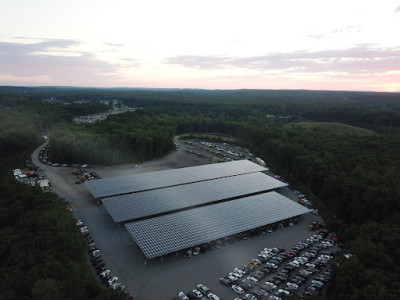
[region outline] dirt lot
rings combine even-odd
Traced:
[[[37,149],[32,155],[32,161],[38,166],[44,169],[46,176],[50,181],[55,192],[69,200],[70,204],[75,210],[74,215],[84,221],[95,240],[97,247],[101,250],[103,259],[113,275],[119,277],[120,282],[126,286],[136,299],[172,299],[176,297],[178,292],[192,290],[199,283],[203,283],[223,299],[232,299],[237,296],[231,289],[221,284],[218,279],[232,271],[234,267],[241,267],[258,254],[264,247],[280,247],[289,248],[312,234],[306,229],[310,222],[319,218],[309,214],[302,216],[298,225],[283,228],[271,233],[264,234],[223,246],[219,249],[202,253],[198,257],[185,258],[181,255],[177,256],[173,255],[167,256],[162,260],[148,261],[138,247],[132,240],[124,227],[113,222],[103,206],[98,206],[92,198],[85,184],[75,184],[76,177],[71,173],[72,168],[54,167],[41,164],[38,159],[38,152],[43,146]],[[93,166],[88,169],[97,172],[102,178],[174,168],[184,167],[211,163],[208,159],[186,153],[184,145],[181,141],[175,140],[178,145],[177,150],[162,158],[141,164],[130,164],[114,166]],[[287,188],[281,191],[285,196],[295,199],[295,195]]]

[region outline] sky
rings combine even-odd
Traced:
[[[302,89],[321,90],[400,91],[400,0],[354,0],[350,1],[294,0],[271,1],[267,0],[212,0],[181,0],[112,0],[0,0],[0,85],[110,87],[233,89]]]

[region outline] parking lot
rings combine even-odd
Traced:
[[[311,221],[321,219],[311,214],[302,215],[297,225],[282,228],[270,233],[266,232],[256,236],[226,244],[222,243],[222,247],[188,258],[184,258],[184,253],[174,254],[155,260],[147,260],[137,245],[133,242],[124,226],[116,224],[109,215],[103,206],[99,206],[92,198],[85,184],[75,185],[76,178],[71,172],[71,168],[54,167],[41,164],[36,157],[39,149],[32,154],[32,161],[38,166],[45,170],[46,177],[51,181],[54,191],[61,196],[68,199],[76,217],[82,219],[89,230],[102,254],[102,258],[113,275],[118,277],[136,299],[172,299],[177,297],[179,291],[187,292],[193,289],[200,283],[205,284],[213,292],[223,299],[233,299],[237,296],[232,289],[220,283],[218,278],[226,276],[235,267],[241,267],[248,263],[252,258],[256,258],[260,251],[265,248],[281,247],[288,249],[296,245],[299,241],[307,238],[312,234],[307,228]],[[108,177],[190,166],[211,163],[210,158],[205,155],[194,155],[186,152],[185,142],[175,139],[178,148],[165,157],[141,164],[129,164],[117,166],[95,166],[90,168],[102,177]],[[284,188],[279,192],[292,199],[297,200],[296,195],[288,188]]]

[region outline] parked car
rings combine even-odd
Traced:
[[[197,256],[198,255],[200,251],[200,247],[195,247],[192,254],[193,256]]]
[[[257,281],[259,280],[251,276],[250,276],[246,278],[247,280],[253,282],[254,284],[258,284],[259,281]]]
[[[294,283],[288,282],[287,285],[288,289],[294,290],[298,290],[299,286],[298,285]]]
[[[227,286],[229,286],[231,282],[229,279],[222,277],[219,279],[220,282]]]
[[[193,289],[192,292],[196,297],[197,298],[202,298],[203,296],[203,295],[199,290],[195,289]]]
[[[107,269],[98,275],[100,275],[100,276],[104,278],[105,277],[109,276],[110,275],[110,271],[111,270]]]
[[[257,300],[257,299],[254,295],[250,294],[246,294],[244,297],[244,299],[251,300]]]
[[[113,283],[118,281],[118,277],[112,277],[112,278],[108,280],[109,287],[110,286],[113,284],[115,284]]]
[[[191,249],[187,250],[187,251],[184,257],[188,258],[192,256],[192,250]]]
[[[178,295],[179,299],[184,300],[189,300],[189,297],[183,292],[179,292]]]
[[[243,294],[244,292],[244,291],[240,286],[236,285],[232,285],[232,287],[233,291],[239,294]]]
[[[197,286],[198,290],[199,290],[204,293],[208,293],[210,290],[208,287],[202,284],[198,284]]]
[[[208,295],[207,293],[207,297],[211,300],[220,300],[220,299],[217,295],[213,293],[209,293]]]

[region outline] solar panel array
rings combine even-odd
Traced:
[[[90,191],[95,198],[100,198],[147,190],[184,184],[224,177],[263,171],[268,169],[247,160],[239,160],[230,162],[190,167],[185,168],[151,172],[142,174],[136,174],[125,176],[120,176],[88,181],[86,183]]]
[[[308,213],[308,209],[281,195],[275,192],[270,192],[262,194],[238,199],[205,206],[125,224],[125,226],[130,234],[142,250],[146,257],[150,259],[180,250],[195,246],[221,238],[293,217],[303,214]]]
[[[110,214],[115,222],[122,222],[185,208],[209,203],[255,193],[263,192],[282,187],[288,185],[282,182],[262,173],[250,173],[248,174],[240,175],[176,186],[141,192],[106,198],[102,200],[103,204]]]

